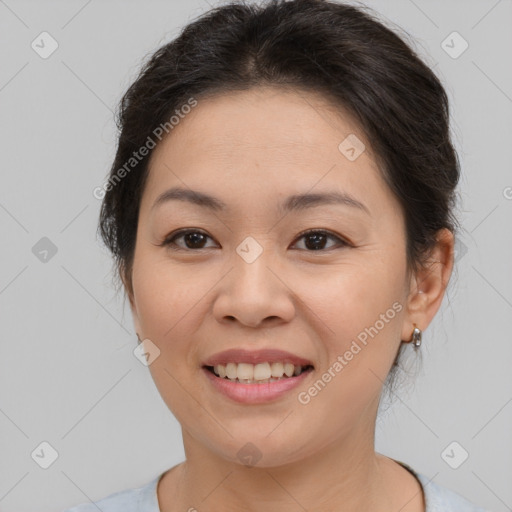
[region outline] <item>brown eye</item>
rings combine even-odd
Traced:
[[[203,249],[209,247],[205,247],[206,240],[210,237],[201,231],[195,230],[184,230],[176,233],[167,238],[161,245],[164,246],[169,246],[173,249],[180,250],[186,250]],[[179,239],[183,239],[185,246],[180,245],[175,242]]]
[[[310,251],[315,251],[324,250],[328,239],[336,240],[338,243],[334,246],[346,246],[350,245],[339,237],[329,232],[321,230],[309,230],[301,235],[299,239],[305,239],[305,248]],[[332,246],[327,248],[328,249],[332,249]]]

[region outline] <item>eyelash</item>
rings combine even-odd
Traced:
[[[211,239],[211,237],[201,230],[185,229],[173,233],[166,238],[159,246],[165,246],[174,251],[197,251],[205,249],[209,249],[209,247],[205,248],[191,249],[177,246],[175,240],[191,233],[199,233]],[[315,234],[321,234],[337,240],[339,246],[344,247],[352,246],[347,241],[328,231],[319,229],[309,229],[299,234],[296,240],[298,240],[308,235]],[[308,252],[325,252],[337,248],[336,246],[326,249],[312,250],[304,249],[300,249]]]

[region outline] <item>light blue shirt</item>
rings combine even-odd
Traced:
[[[114,493],[94,503],[85,503],[68,509],[62,512],[98,512],[98,508],[103,512],[160,512],[157,495],[157,484],[162,475],[158,475],[148,483],[138,488],[128,489]],[[404,463],[397,461],[413,473],[420,482],[423,488],[426,506],[425,512],[490,512],[468,501],[460,495],[448,489],[433,482],[423,474],[417,473]]]

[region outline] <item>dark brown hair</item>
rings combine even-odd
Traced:
[[[170,116],[190,100],[262,85],[284,86],[323,94],[355,119],[371,145],[371,149],[387,183],[401,205],[406,225],[408,271],[422,265],[436,241],[436,231],[445,227],[455,232],[457,221],[453,214],[456,187],[460,174],[458,158],[450,139],[448,97],[438,78],[407,43],[366,8],[325,0],[274,0],[257,4],[237,1],[214,8],[187,25],[177,38],[157,50],[144,65],[139,75],[123,96],[119,106],[117,121],[120,132],[117,151],[110,173],[111,180],[138,149],[144,146],[156,127],[169,121]],[[106,191],[101,208],[99,228],[103,240],[114,256],[118,275],[122,277],[128,290],[132,290],[131,277],[140,202],[147,177],[150,153],[135,164],[133,169]]]

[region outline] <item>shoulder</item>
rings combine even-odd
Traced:
[[[160,512],[158,504],[157,493],[157,484],[161,474],[142,486],[135,488],[127,489],[113,493],[103,498],[98,501],[79,504],[62,512],[98,512],[98,509],[104,512]]]
[[[422,485],[424,491],[426,506],[426,512],[490,512],[485,509],[474,504],[465,499],[464,497],[457,493],[432,481],[427,476],[420,473],[415,473]]]

